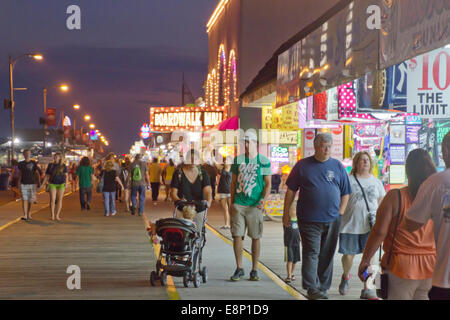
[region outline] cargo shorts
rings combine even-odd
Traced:
[[[25,201],[34,202],[36,199],[36,185],[34,184],[21,184],[20,187],[22,196],[22,200]]]
[[[250,238],[255,239],[260,239],[262,236],[264,219],[262,211],[256,207],[243,206],[238,204],[232,204],[231,227],[231,232],[233,237],[244,237],[247,228],[247,234]]]

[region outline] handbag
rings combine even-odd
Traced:
[[[101,179],[100,179],[96,189],[97,193],[101,193],[103,192],[104,182],[104,174],[102,174]]]
[[[368,203],[365,192],[361,184],[357,178],[355,173],[354,177],[356,181],[361,189],[362,193],[366,206],[369,216],[369,223],[370,229],[372,229],[374,224]]]
[[[377,294],[379,298],[383,299],[387,299],[388,295],[388,274],[383,272],[380,276],[380,287],[381,288],[377,289]],[[402,202],[401,197],[401,193],[399,189],[399,207],[397,215],[392,243],[388,256],[387,265],[389,265],[393,249],[395,242],[395,237],[397,232],[399,221],[401,206]]]

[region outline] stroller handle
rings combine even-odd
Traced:
[[[204,203],[207,201],[203,200],[194,200],[190,201],[186,200],[180,200],[175,202],[175,206],[174,217],[176,216],[176,211],[178,210],[182,211],[185,206],[195,206],[197,214],[199,212],[200,212],[204,211],[208,209],[208,206]]]

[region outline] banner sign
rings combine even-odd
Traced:
[[[304,132],[304,142],[305,140],[304,147],[304,153],[303,158],[309,157],[315,154],[314,146],[315,130],[316,129],[305,129]]]
[[[46,113],[46,122],[47,126],[56,126],[56,109],[54,108],[47,108]]]
[[[71,126],[66,126],[62,127],[65,129],[63,129],[64,133],[64,137],[66,138],[70,138],[71,136],[72,131]]]
[[[274,162],[288,163],[289,161],[289,149],[288,147],[280,146],[276,146],[271,147],[271,154],[270,152],[271,157],[271,161]]]
[[[396,0],[394,1],[377,1],[382,10],[383,21],[388,22],[382,24],[382,29],[380,33],[380,69],[384,69],[390,66],[407,60],[418,55],[443,46],[450,43],[450,1],[446,0]]]
[[[326,91],[327,99],[327,120],[329,121],[338,120],[339,118],[338,105],[339,107],[338,92],[337,87],[336,87]]]
[[[391,124],[390,129],[390,143],[393,144],[405,144],[405,125],[401,124]]]
[[[412,59],[408,63],[408,112],[415,113],[424,118],[450,118],[450,109],[449,105],[450,97],[450,49],[443,48],[435,50]]]
[[[185,130],[198,130],[205,131],[211,129],[219,124],[226,119],[226,111],[224,107],[208,107],[204,108],[198,107],[154,107],[150,108],[150,131],[167,132]]]
[[[344,145],[343,136],[344,138],[343,131],[343,126],[339,126],[339,127],[335,129],[331,129],[331,133],[333,141],[333,145],[331,153],[331,157],[337,159],[341,161],[344,159]]]
[[[390,152],[391,164],[404,164],[406,159],[406,149],[405,145],[395,145],[391,144],[390,147]]]
[[[277,85],[276,108],[298,101],[300,99],[299,92],[299,77],[301,65],[300,63],[301,49],[301,42],[297,42],[290,49],[279,55],[278,60]]]
[[[298,102],[297,102],[282,107],[282,112],[281,125],[280,129],[283,130],[298,130],[299,128],[298,123],[299,125],[299,109]]]
[[[392,184],[404,184],[406,181],[406,177],[405,166],[403,165],[391,165],[389,169],[389,183]]]
[[[420,125],[416,125],[412,126],[408,125],[407,127],[406,125],[406,134],[405,132],[406,142],[408,144],[418,144],[419,142],[419,131],[421,127]]]
[[[262,109],[262,129],[268,129],[266,130],[272,129],[272,111],[273,107],[271,106],[264,106]]]
[[[321,92],[360,77],[367,73],[367,70],[378,70],[378,35],[379,31],[375,29],[371,30],[367,27],[367,8],[375,3],[371,0],[358,0],[350,3],[343,9],[338,12],[325,23],[302,39],[287,51],[278,56],[277,97],[277,107],[296,101],[316,93]]]
[[[322,92],[315,95],[314,94],[313,101],[314,119],[328,120],[327,119],[327,92]]]

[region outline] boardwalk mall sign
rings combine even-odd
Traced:
[[[197,107],[152,107],[150,110],[150,131],[169,132],[176,131],[178,130],[203,131],[211,129],[219,124],[226,119],[226,112],[224,107],[209,107],[205,108]]]

